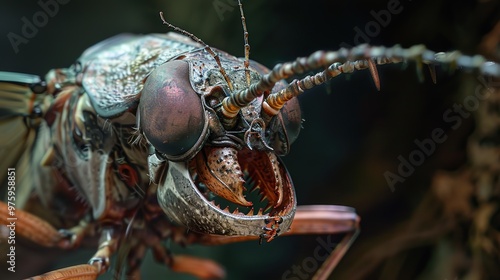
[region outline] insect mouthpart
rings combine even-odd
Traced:
[[[244,148],[240,150],[230,147],[205,146],[190,162],[169,162],[168,174],[158,187],[158,200],[166,215],[172,220],[188,227],[192,230],[203,233],[231,235],[254,236],[260,236],[267,221],[275,218],[284,219],[280,226],[283,233],[288,230],[295,214],[296,206],[295,192],[289,175],[281,160],[271,151],[257,151]]]
[[[290,192],[283,189],[293,187],[286,179],[286,174],[282,174],[283,169],[274,153],[263,151],[252,151],[247,148],[238,151],[231,147],[205,147],[189,164],[189,170],[197,189],[213,204],[228,213],[250,215],[262,215],[271,213],[279,216],[285,213],[289,199],[284,199],[285,191],[289,196]]]

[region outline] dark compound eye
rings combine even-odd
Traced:
[[[146,80],[139,103],[140,117],[140,126],[146,137],[156,150],[166,155],[166,157],[172,160],[182,160],[194,156],[194,154],[203,143],[207,132],[206,128],[204,112],[200,98],[191,86],[189,76],[189,67],[187,62],[179,60],[175,60],[164,64],[156,68]]]

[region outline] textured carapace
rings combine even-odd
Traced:
[[[98,232],[100,236],[99,246],[88,264],[49,273],[46,277],[67,274],[95,279],[110,266],[109,260],[113,254],[127,256],[129,277],[137,276],[140,263],[149,247],[159,262],[169,265],[174,271],[190,273],[202,279],[224,278],[224,271],[212,262],[187,256],[173,256],[163,242],[168,238],[183,245],[194,243],[215,245],[246,240],[272,240],[281,234],[347,234],[314,275],[313,279],[326,279],[352,242],[359,227],[359,218],[351,207],[323,206],[298,207],[292,180],[280,157],[288,153],[301,128],[301,112],[296,96],[341,74],[367,68],[374,78],[376,87],[380,87],[376,65],[406,61],[416,61],[418,74],[426,63],[434,74],[434,66],[441,64],[478,71],[482,74],[500,76],[500,67],[479,57],[471,57],[455,53],[435,53],[420,45],[405,50],[398,46],[387,48],[364,45],[337,51],[319,51],[291,62],[276,65],[270,70],[249,59],[249,43],[244,16],[241,12],[245,46],[244,58],[238,58],[211,47],[190,33],[164,22],[182,34],[119,35],[104,41],[85,51],[76,64],[70,68],[53,70],[47,75],[48,85],[39,88],[31,85],[41,80],[19,75],[0,75],[0,107],[2,126],[21,133],[11,134],[0,143],[8,146],[6,160],[0,163],[5,171],[14,162],[26,175],[18,187],[27,186],[27,194],[34,188],[45,207],[57,215],[56,220],[71,221],[71,230],[59,232],[39,218],[25,214],[16,228],[38,244],[66,248],[76,247],[85,236]],[[0,220],[5,223],[8,216],[6,203],[0,203]],[[22,160],[17,159],[18,151],[24,151]],[[287,79],[297,78],[288,84]]]

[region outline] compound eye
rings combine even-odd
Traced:
[[[179,60],[175,60],[166,63],[158,67],[150,74],[145,83],[139,103],[140,127],[148,140],[157,150],[171,160],[184,160],[193,156],[202,145],[207,132],[205,122],[204,112],[200,98],[196,92],[192,88],[189,77],[189,66],[187,62]]]

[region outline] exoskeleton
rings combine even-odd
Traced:
[[[36,76],[13,73],[0,73],[0,112],[2,131],[13,135],[9,143],[1,143],[6,153],[2,169],[14,168],[18,174],[15,189],[33,193],[43,206],[58,215],[60,230],[38,217],[21,210],[28,201],[16,200],[14,216],[10,214],[9,201],[2,202],[0,214],[3,222],[10,223],[9,217],[16,217],[17,233],[41,245],[67,249],[76,247],[88,236],[99,236],[96,252],[88,263],[50,272],[37,279],[94,279],[109,268],[111,255],[125,251],[128,277],[139,277],[140,262],[147,249],[151,249],[156,259],[178,272],[188,273],[204,279],[223,278],[225,271],[214,262],[189,256],[170,254],[162,242],[168,238],[180,244],[221,244],[247,240],[271,241],[279,235],[346,233],[344,238],[316,273],[314,279],[326,279],[348,248],[358,231],[359,218],[353,208],[330,205],[298,206],[291,177],[280,158],[288,153],[301,128],[301,112],[296,96],[341,74],[368,68],[379,87],[376,65],[411,60],[421,67],[425,63],[432,69],[437,64],[450,63],[499,76],[499,66],[480,57],[469,57],[454,53],[435,53],[420,46],[404,49],[398,46],[390,48],[363,46],[335,51],[319,51],[291,62],[276,65],[270,70],[248,58],[248,48],[243,59],[210,47],[193,35],[174,27],[178,33],[139,35],[118,35],[87,49],[71,68],[51,70],[43,81]],[[310,76],[303,76],[312,71],[319,71]],[[293,77],[300,78],[287,83]]]

